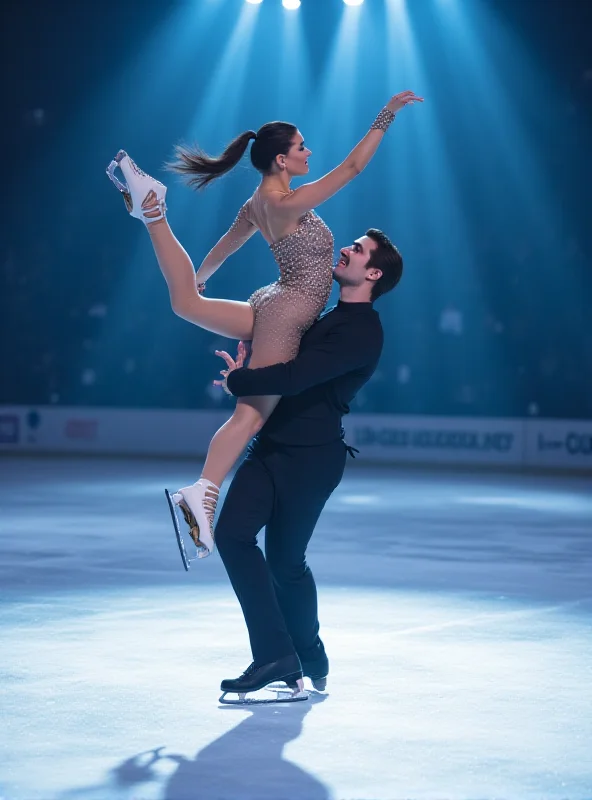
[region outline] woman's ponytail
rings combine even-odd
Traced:
[[[176,159],[172,162],[165,165],[168,170],[181,174],[189,186],[202,189],[215,179],[225,174],[238,164],[245,152],[250,140],[258,138],[254,131],[246,131],[238,136],[230,143],[219,157],[211,157],[198,147],[190,147],[183,145],[176,145],[175,150]]]

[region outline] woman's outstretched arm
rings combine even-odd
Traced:
[[[192,296],[198,294],[197,286],[207,280],[231,254],[235,252],[258,230],[248,219],[246,202],[240,210],[232,226],[207,255],[197,272],[189,256],[172,233],[166,219],[159,220],[147,226],[164,277],[168,287],[172,306],[175,311]],[[151,191],[145,201],[148,218],[157,211],[152,209],[153,193]]]
[[[196,273],[196,283],[205,283],[208,279],[222,264],[230,255],[238,250],[258,229],[248,218],[248,203],[245,203],[240,210],[233,224],[206,256]]]
[[[410,90],[393,96],[372,127],[341,164],[317,181],[301,186],[289,195],[273,193],[276,208],[283,208],[292,213],[302,214],[321,204],[339,191],[365,168],[377,150],[384,136],[386,129],[398,111],[405,106],[417,102],[423,102],[423,98],[417,96]]]

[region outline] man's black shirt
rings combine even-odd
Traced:
[[[341,417],[349,412],[349,404],[359,390],[368,380],[376,368],[383,345],[383,331],[379,316],[370,303],[348,303],[340,300],[336,307],[324,313],[303,336],[298,355],[293,361],[256,369],[241,368],[231,372],[227,381],[228,388],[234,396],[281,395],[282,399],[260,432],[260,436],[280,443],[294,445],[314,445],[327,443],[341,437]]]

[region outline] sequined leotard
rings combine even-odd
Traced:
[[[255,315],[253,335],[251,368],[289,361],[296,356],[302,336],[317,318],[327,303],[332,285],[334,240],[331,231],[315,212],[308,211],[301,217],[297,229],[269,246],[278,265],[280,274],[278,280],[255,291],[248,301],[252,307]],[[264,225],[260,217],[259,205],[254,197],[241,208],[235,226],[247,221],[261,229]]]

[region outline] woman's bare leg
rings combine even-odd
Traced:
[[[203,298],[198,293],[195,284],[195,271],[190,258],[173,233],[166,218],[146,225],[161,269],[169,287],[173,309],[178,306],[177,297],[192,296],[192,321],[206,329],[228,337],[246,340],[253,339],[254,313],[249,303]],[[247,444],[258,432],[269,417],[279,401],[279,396],[239,398],[233,416],[218,430],[211,441],[201,477],[219,487]]]
[[[280,396],[265,396],[259,397],[239,398],[234,412],[230,419],[218,430],[211,441],[201,476],[219,487],[249,442],[259,431],[279,402]]]
[[[211,441],[201,477],[210,481],[218,488],[251,439],[258,433],[277,405],[281,397],[272,395],[239,398],[233,415],[216,433]],[[267,321],[259,316],[255,329],[252,344],[253,353],[248,368],[255,369],[284,361],[288,353],[286,341],[280,337],[274,336]],[[293,346],[297,349],[297,343]]]
[[[173,309],[178,315],[207,330],[229,338],[247,340],[252,340],[254,316],[252,308],[247,302],[206,298],[200,295],[195,284],[195,268],[189,256],[175,236],[165,218],[146,226],[149,233],[160,268],[167,283]]]
[[[260,429],[277,404],[279,397],[268,396],[239,399],[233,415],[217,432],[211,441],[206,461],[200,479],[193,484],[178,490],[172,497],[173,502],[180,507],[189,529],[189,534],[197,547],[197,557],[202,558],[212,554],[214,547],[214,518],[221,484],[247,444]]]

